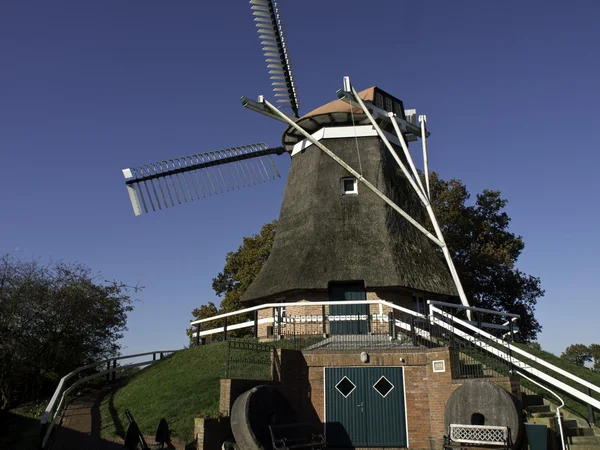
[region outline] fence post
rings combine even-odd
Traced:
[[[413,346],[417,346],[416,336],[415,327],[415,317],[411,315],[411,328],[412,340]]]
[[[163,352],[160,352],[160,360],[164,359],[163,358]]]
[[[588,420],[590,424],[591,425],[595,425],[595,420],[594,411],[592,405],[588,404]],[[591,398],[592,395],[592,392],[590,388],[588,388],[588,394]]]
[[[153,353],[153,361],[156,361],[156,353]]]
[[[324,305],[322,305],[322,332],[323,338],[326,338],[327,336],[326,315],[326,306]]]
[[[282,323],[281,325],[282,319],[282,311],[280,306],[277,311],[278,322],[277,323],[277,330],[278,335],[277,336],[277,340],[281,339],[281,331]]]
[[[106,382],[110,382],[110,372],[107,372],[106,377]],[[109,371],[111,367],[110,365],[110,361],[107,361],[107,369],[105,370]]]
[[[257,309],[254,313],[254,338],[257,339],[258,339],[258,311]]]
[[[229,377],[229,372],[230,366],[229,368],[230,362],[230,350],[231,342],[229,341],[227,342],[226,353],[226,362],[225,375],[225,379],[228,379]]]
[[[200,341],[201,323],[197,324],[196,331],[195,345],[197,346],[200,345]]]
[[[224,319],[223,336],[223,340],[226,341],[227,341],[227,331],[228,319],[226,316]]]
[[[394,338],[394,329],[395,325],[394,314],[393,310],[388,313],[388,334],[391,340],[392,339]]]
[[[116,360],[117,359],[113,360],[113,369],[114,369],[112,373],[112,381],[114,382],[116,379],[116,372],[117,362]]]

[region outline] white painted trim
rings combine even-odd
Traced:
[[[438,325],[450,331],[463,338],[468,339],[477,346],[510,363],[522,370],[535,376],[553,386],[558,388],[582,401],[591,405],[596,409],[600,409],[600,401],[533,367],[491,346],[471,335],[458,329],[442,320],[433,317],[433,321]],[[520,353],[537,362],[593,390],[599,392],[600,388],[565,371],[533,356],[515,346],[510,347],[513,352]],[[464,326],[489,339],[499,344],[509,348],[507,343],[485,332],[474,327],[466,322],[440,310],[436,307],[432,307],[432,311],[440,314],[445,317],[452,318],[453,321]]]
[[[406,397],[407,399],[406,386],[405,388],[406,381],[405,370],[404,366],[400,366],[402,370],[403,390],[404,401],[405,421],[406,448],[410,447],[409,439],[408,424],[408,417],[407,404]]]
[[[323,369],[323,413],[324,435],[326,442],[327,440],[327,432],[326,428],[327,420],[327,415],[326,400],[327,402],[326,393],[326,371],[327,367],[324,366]]]
[[[377,132],[372,125],[361,125],[357,126],[329,127],[323,127],[310,135],[317,140],[341,138],[368,137],[374,137],[378,136]],[[291,156],[293,156],[309,147],[312,143],[309,140],[305,139],[294,145]],[[399,146],[401,145],[399,140],[393,135],[385,131],[383,131],[387,139],[391,142]]]
[[[390,393],[394,390],[395,386],[395,385],[392,384],[390,380],[388,380],[383,374],[374,384],[372,387],[374,390],[382,396],[382,398],[386,398],[389,393]],[[385,395],[382,395],[375,387],[375,385],[381,381],[381,379],[385,379],[392,387]],[[380,367],[378,366],[371,366],[374,367]]]
[[[337,382],[334,386],[334,387],[346,400],[357,388],[357,387],[355,383],[345,375],[344,375],[342,379]],[[346,395],[345,396],[337,386],[344,380],[344,378],[348,380],[353,386],[353,387],[350,392]]]
[[[228,313],[221,314],[211,317],[197,320],[190,322],[190,325],[195,325],[208,322],[226,317],[230,317],[255,311],[263,309],[298,306],[324,306],[363,305],[383,305],[416,317],[423,318],[427,317],[414,311],[384,300],[345,300],[343,301],[304,301],[294,302],[268,303],[259,305]]]
[[[445,365],[445,360],[434,360],[436,361],[432,361],[432,369],[433,373],[442,373],[446,372]],[[436,363],[440,363],[441,362],[442,364],[442,368],[440,369],[436,369]]]

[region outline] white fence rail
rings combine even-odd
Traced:
[[[45,410],[41,418],[42,434],[41,448],[45,449],[57,420],[61,415],[68,395],[77,387],[91,380],[115,373],[122,370],[150,365],[157,362],[156,356],[159,355],[161,360],[163,356],[176,352],[178,350],[162,350],[118,357],[92,363],[78,368],[61,378],[59,384]],[[81,378],[70,384],[68,382],[77,375],[86,370],[106,366],[110,368],[96,372],[91,375]],[[121,360],[145,357],[152,354],[152,359],[148,359],[143,361],[117,366],[116,362]]]
[[[518,331],[515,322],[519,315],[511,314],[443,302],[429,301],[429,317],[385,300],[353,300],[351,301],[338,301],[269,303],[190,322],[197,330],[191,334],[198,339],[218,333],[225,333],[229,330],[233,330],[254,327],[256,337],[258,325],[290,322],[290,316],[286,320],[279,314],[258,319],[258,311],[291,307],[298,308],[320,306],[369,305],[378,305],[381,313],[383,306],[408,316],[413,323],[395,319],[396,327],[403,331],[425,338],[431,337],[429,331],[416,325],[413,319],[425,319],[429,323],[440,327],[460,338],[468,341],[491,355],[512,365],[516,368],[536,377],[551,386],[569,394],[583,403],[600,410],[600,401],[591,396],[592,392],[600,393],[600,387],[572,374],[567,371],[533,355],[481,329],[481,327],[503,330]],[[509,319],[502,325],[463,320],[441,309],[441,307],[463,309],[471,312],[503,316]],[[353,316],[340,316],[310,315],[291,316],[291,321],[323,323],[326,319],[329,323],[338,320],[358,320]],[[232,318],[254,312],[254,320],[203,330],[201,326],[215,320]],[[551,373],[563,376],[589,389],[589,395],[567,384],[551,375]],[[532,366],[532,362],[547,369],[548,374]],[[388,320],[387,315],[375,314],[370,317],[381,317],[382,322]],[[521,359],[517,358],[514,354],[520,355]],[[454,326],[459,325],[462,329]]]

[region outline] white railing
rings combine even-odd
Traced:
[[[511,353],[517,353],[534,362],[583,386],[595,392],[600,393],[600,387],[576,376],[565,370],[535,356],[474,326],[470,323],[460,319],[434,306],[437,302],[430,302],[430,318],[435,324],[452,332],[461,338],[468,339],[477,346],[502,359],[516,367],[573,396],[582,402],[600,410],[600,401],[545,373],[514,357]],[[476,338],[480,336],[507,350],[505,351],[488,344],[484,341]],[[458,324],[470,330],[472,334],[457,329],[453,324]],[[434,317],[437,312],[444,320]],[[458,305],[450,305],[455,307]]]
[[[160,355],[160,358],[167,354],[172,354],[178,350],[163,350],[124,356],[109,359],[92,363],[78,368],[61,378],[59,384],[45,410],[40,421],[43,433],[41,445],[42,449],[46,447],[50,436],[57,419],[61,415],[67,396],[77,387],[91,380],[108,375],[113,374],[117,371],[149,365],[157,362],[156,355]],[[106,364],[109,369],[100,371],[86,377],[79,379],[67,387],[67,382],[75,376],[85,370],[95,368]],[[153,355],[152,359],[120,366],[116,366],[116,361],[143,357],[149,355]]]
[[[220,314],[212,317],[191,321],[189,325],[198,327],[205,323],[217,320],[243,315],[254,312],[256,313],[261,310],[266,310],[274,308],[299,307],[330,306],[359,305],[374,305],[385,306],[409,315],[426,320],[426,316],[411,310],[383,300],[347,300],[343,301],[294,302],[280,303],[268,303],[228,313]],[[227,331],[248,328],[263,324],[272,324],[277,320],[274,316],[252,320],[236,324],[227,325]],[[198,329],[192,333],[193,338],[199,335],[201,337],[225,332],[225,326],[204,330]],[[338,320],[359,320],[348,316],[340,316],[332,315],[333,321]],[[303,317],[315,317],[316,323],[322,323],[323,319],[323,315],[306,315]]]
[[[596,393],[600,393],[599,387],[521,349],[502,339],[496,337],[478,327],[506,330],[514,332],[518,330],[515,324],[518,315],[493,311],[485,309],[429,300],[429,317],[384,300],[354,300],[352,301],[338,301],[271,303],[261,305],[190,322],[198,328],[192,335],[198,338],[228,331],[258,326],[262,324],[285,323],[284,318],[277,315],[258,319],[258,311],[275,308],[358,305],[379,305],[381,311],[384,306],[416,318],[425,319],[460,338],[465,339],[494,356],[562,391],[566,392],[584,403],[600,410],[600,401],[581,391],[513,356],[513,354],[520,354],[524,359],[540,365],[552,372],[568,378]],[[439,307],[462,309],[466,311],[508,317],[507,322],[502,325],[462,320],[443,310]],[[215,320],[229,318],[250,313],[255,312],[255,320],[205,330],[201,330],[201,325]],[[402,330],[427,339],[431,337],[428,331],[401,320],[395,319],[395,325]],[[301,320],[322,324],[324,320],[333,322],[332,318],[339,320],[358,320],[357,316],[326,316],[322,315],[297,316]],[[388,318],[384,315],[374,315],[387,323]],[[455,327],[455,323],[469,331],[464,331]],[[492,341],[494,345],[487,343]]]

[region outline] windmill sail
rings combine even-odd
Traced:
[[[123,170],[130,199],[136,216],[168,207],[206,197],[272,180],[281,177],[270,155],[279,155],[285,152],[283,147],[270,148],[263,143],[249,145],[165,160],[160,162],[146,164]]]
[[[289,103],[295,117],[298,118],[299,104],[289,56],[284,36],[282,23],[279,13],[278,5],[276,0],[250,0],[251,7],[264,54],[275,94],[278,103]]]

